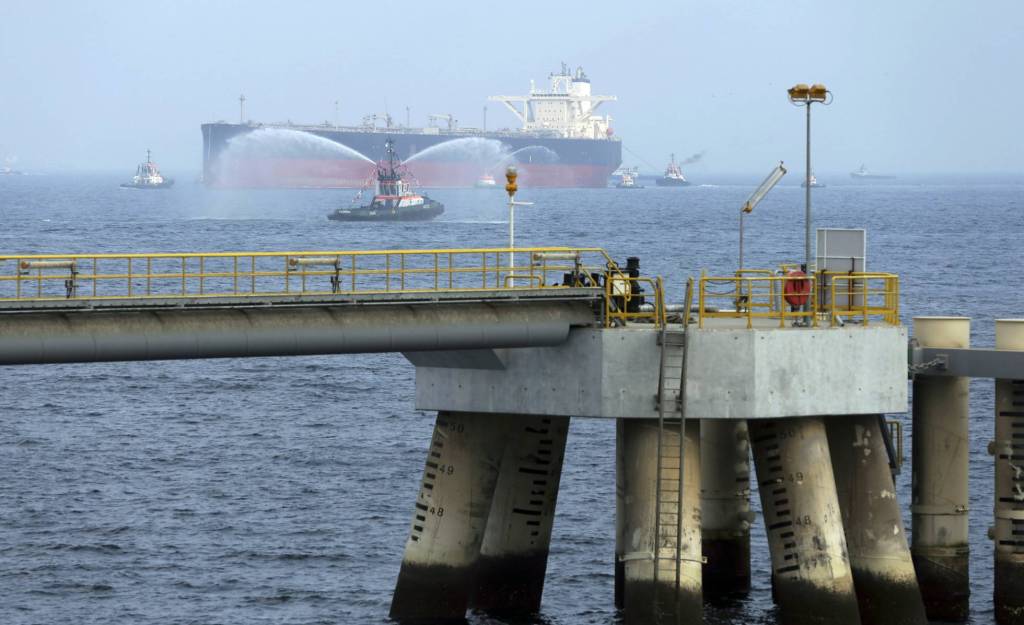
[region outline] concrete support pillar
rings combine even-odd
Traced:
[[[623,604],[626,624],[673,623],[700,624],[703,618],[701,571],[700,500],[700,421],[687,420],[683,442],[682,518],[680,524],[679,456],[679,426],[666,425],[664,432],[661,481],[657,473],[658,443],[657,422],[652,420],[623,420],[621,441],[623,449],[622,496]],[[656,536],[656,498],[660,487],[661,491],[661,529]]]
[[[391,618],[402,621],[434,621],[464,619],[476,564],[485,530],[508,433],[506,417],[447,412],[439,412],[426,462],[421,488],[415,504],[413,519],[390,611]]]
[[[913,381],[912,466],[912,555],[928,618],[932,620],[960,622],[967,620],[969,607],[968,476],[969,443],[968,422],[968,379],[917,375]],[[970,319],[961,317],[915,317],[914,336],[922,347],[967,348],[970,341]]]
[[[856,415],[847,417],[829,417],[826,422],[831,457],[851,567],[863,625],[928,625],[901,514],[883,436],[880,415]]]
[[[616,419],[616,448],[615,452],[616,472],[616,505],[615,528],[614,577],[614,606],[621,611],[624,607],[624,570],[625,564],[623,558],[626,552],[625,528],[626,524],[626,509],[625,504],[626,490],[625,475],[625,441],[624,437],[625,419]]]
[[[749,420],[748,424],[772,562],[774,593],[783,625],[859,625],[860,620],[824,423],[821,418],[789,418],[774,420]]]
[[[997,623],[1001,625],[1024,625],[1024,374],[1021,379],[1014,380],[1002,379],[996,380],[995,403],[995,440],[992,450],[995,456],[995,520],[993,536],[995,543],[994,609]],[[996,320],[996,349],[1024,350],[1024,320]]]
[[[527,615],[538,612],[540,608],[552,529],[569,424],[569,417],[516,415],[510,418],[509,433],[481,548],[469,606],[498,615]]]
[[[706,561],[703,571],[703,592],[705,597],[728,595],[748,592],[750,585],[750,456],[747,423],[742,420],[701,420],[701,481],[702,553]]]

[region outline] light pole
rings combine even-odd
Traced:
[[[516,167],[510,165],[507,169],[505,174],[507,182],[505,189],[509,197],[509,250],[510,268],[509,277],[513,278],[512,286],[514,286],[515,253],[514,250],[515,241],[514,218],[514,212],[515,206],[529,206],[534,204],[531,202],[519,202],[515,201],[515,195],[518,189],[516,181],[518,174]]]
[[[806,107],[806,153],[805,188],[805,272],[812,273],[811,230],[812,217],[811,202],[811,103],[818,103],[829,105],[832,101],[832,93],[822,84],[809,85],[801,83],[787,90],[789,99],[793,105]]]

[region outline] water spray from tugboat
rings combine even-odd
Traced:
[[[262,128],[228,139],[228,147],[221,158],[262,156],[289,157],[328,156],[339,156],[361,160],[373,165],[377,164],[371,158],[348,146],[309,132],[279,128]]]
[[[550,163],[558,160],[558,154],[546,147],[537,145],[526,146],[513,151],[499,140],[477,137],[468,137],[446,141],[415,154],[405,161],[411,172],[415,174],[416,162],[448,158],[463,161],[470,161],[479,164],[483,177],[489,178],[496,172],[504,169],[507,165],[524,161]]]

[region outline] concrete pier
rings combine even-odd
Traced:
[[[995,542],[994,608],[997,622],[1001,625],[1024,625],[1024,380],[997,379],[995,390],[995,441],[992,450],[995,456],[995,520],[993,537]],[[1024,350],[1024,320],[996,320],[995,348],[1007,350]]]
[[[832,464],[861,618],[862,625],[928,625],[896,493],[884,440],[880,415],[855,415],[847,417],[830,417],[826,422]]]
[[[934,620],[961,622],[967,620],[969,607],[968,476],[969,442],[968,378],[916,375],[913,382],[912,521],[912,555],[928,618]],[[970,320],[962,317],[914,317],[914,336],[923,347],[968,348],[970,341]]]
[[[860,618],[836,489],[825,426],[820,417],[764,420],[750,420],[748,424],[772,562],[774,593],[783,625],[859,625]]]
[[[416,501],[413,519],[390,611],[391,618],[401,621],[431,622],[463,619],[468,606],[474,572],[483,540],[508,433],[508,417],[501,415],[476,415],[454,412],[440,412],[437,417],[419,494]]]
[[[701,425],[701,490],[702,552],[707,562],[703,569],[703,590],[705,598],[748,592],[750,585],[750,450],[746,420],[702,420]]]
[[[687,421],[684,434],[683,461],[682,516],[679,518],[678,451],[674,458],[662,453],[662,480],[657,475],[658,435],[657,422],[650,420],[623,420],[621,424],[623,449],[623,519],[622,523],[623,599],[625,622],[629,625],[656,623],[701,623],[703,618],[701,571],[700,500],[700,423],[696,420]],[[679,449],[679,422],[673,425],[665,424],[663,450]],[[656,496],[658,488],[662,491],[660,536],[656,536]],[[675,485],[675,496],[671,493],[673,481]]]
[[[470,606],[497,615],[526,615],[538,612],[540,608],[552,529],[569,424],[569,417],[509,416],[509,432],[473,583]]]

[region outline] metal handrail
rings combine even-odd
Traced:
[[[604,298],[604,326],[609,327],[618,322],[626,323],[630,321],[638,321],[648,323],[652,323],[657,327],[664,327],[666,319],[663,283],[661,278],[635,277],[617,271],[608,273],[605,279]],[[646,285],[650,286],[654,300],[652,308],[647,310],[633,304],[633,285]],[[642,296],[646,301],[646,294]]]
[[[838,325],[843,317],[849,320],[859,320],[862,325],[869,325],[873,316],[879,318],[884,324],[895,325],[899,323],[899,280],[896,274],[873,272],[822,272],[822,286],[828,285],[826,310],[832,325]]]
[[[728,276],[701,276],[699,280],[698,297],[698,327],[703,328],[706,319],[715,318],[745,319],[747,328],[753,328],[755,319],[778,320],[779,327],[785,327],[787,321],[799,321],[813,326],[817,325],[818,312],[816,298],[812,296],[816,291],[815,278],[811,276],[772,275],[749,276],[744,275]],[[785,282],[803,280],[809,284],[807,301],[810,305],[807,310],[794,310],[784,302]],[[709,300],[728,299],[735,305],[733,309],[711,309]]]
[[[768,270],[742,269],[733,276],[700,276],[698,289],[699,327],[703,328],[705,319],[718,318],[746,319],[747,328],[752,328],[756,319],[778,320],[780,328],[789,320],[796,320],[816,327],[821,319],[826,320],[830,326],[840,326],[852,320],[867,326],[873,318],[889,325],[899,325],[899,277],[895,274],[876,272],[821,272],[813,276],[777,275]],[[805,279],[810,285],[807,310],[792,310],[785,300],[786,282]],[[728,299],[733,305],[732,309],[709,310],[709,301]]]
[[[399,293],[477,292],[571,288],[593,288],[605,297],[604,323],[635,321],[664,323],[664,298],[661,284],[652,278],[633,278],[623,272],[603,249],[582,247],[521,247],[499,248],[365,250],[260,252],[43,254],[0,256],[0,302],[66,300],[121,300],[316,295],[356,295]],[[637,312],[631,304],[634,284],[646,284],[655,301],[654,309]],[[626,286],[626,298],[612,289]]]

